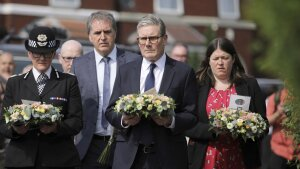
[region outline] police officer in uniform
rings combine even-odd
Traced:
[[[77,79],[74,75],[67,74],[59,72],[51,66],[56,51],[61,41],[55,39],[55,35],[52,29],[45,27],[36,27],[29,33],[29,39],[25,41],[25,46],[28,51],[28,56],[32,63],[33,67],[29,72],[9,78],[7,83],[7,87],[4,98],[2,111],[7,108],[16,104],[26,104],[34,102],[40,102],[46,104],[51,104],[62,109],[60,113],[64,115],[61,121],[48,124],[44,124],[35,126],[22,124],[23,125],[14,125],[10,126],[6,124],[2,115],[0,127],[0,133],[11,140],[6,148],[5,167],[9,169],[14,168],[39,169],[73,169],[80,165],[79,155],[75,147],[73,140],[73,136],[79,133],[82,128],[82,112],[81,99]]]

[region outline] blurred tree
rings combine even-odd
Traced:
[[[199,55],[199,53],[195,52],[190,52],[189,55],[188,63],[196,72],[200,67],[200,65],[202,61]]]
[[[290,90],[294,101],[290,102],[292,113],[288,113],[288,119],[286,123],[287,131],[293,135],[297,143],[300,144],[300,76],[299,72],[300,58],[300,22],[299,18],[300,4],[299,0],[282,1],[278,0],[248,0],[246,5],[247,9],[247,16],[252,19],[257,23],[260,35],[267,40],[267,43],[260,43],[266,46],[256,49],[261,49],[265,51],[259,53],[264,55],[260,61],[263,64],[260,64],[261,68],[277,76],[285,81],[289,90]]]

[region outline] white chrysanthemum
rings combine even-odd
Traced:
[[[232,123],[228,123],[227,125],[227,129],[232,129],[234,125]]]
[[[258,127],[254,126],[252,127],[251,128],[252,132],[255,133],[257,132],[257,128]]]

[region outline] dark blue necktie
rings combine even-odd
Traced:
[[[104,71],[103,88],[103,97],[102,114],[102,119],[101,121],[102,127],[106,129],[108,126],[108,122],[105,117],[105,112],[107,107],[109,103],[110,95],[110,68],[109,64],[110,58],[108,57],[103,57],[102,61],[103,61],[105,65],[104,67]]]
[[[155,87],[155,81],[154,70],[156,66],[156,65],[155,63],[151,63],[150,66],[150,70],[146,78],[145,83],[145,87],[144,91],[146,91],[154,87]]]
[[[141,128],[140,134],[141,138],[140,139],[140,143],[146,145],[152,144],[154,140],[153,137],[153,131],[152,126],[151,126],[153,122],[148,119],[144,119],[141,123]],[[150,70],[146,78],[145,83],[145,90],[143,91],[146,91],[155,87],[155,81],[154,70],[156,66],[156,64],[155,63],[151,63],[150,66]]]

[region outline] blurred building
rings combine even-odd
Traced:
[[[251,51],[250,45],[255,34],[256,26],[252,21],[244,20],[242,9],[245,0],[96,0],[33,0],[29,1],[19,0],[0,0],[0,25],[4,26],[10,36],[17,40],[26,38],[31,28],[35,25],[44,25],[56,28],[57,33],[61,39],[68,39],[70,38],[79,40],[84,44],[89,44],[86,29],[86,18],[93,12],[97,10],[106,10],[112,13],[116,17],[118,29],[117,43],[134,49],[138,49],[136,43],[136,26],[139,19],[146,14],[151,13],[158,15],[164,20],[167,26],[168,42],[170,46],[177,41],[185,43],[189,46],[190,53],[196,53],[199,57],[203,56],[206,44],[213,38],[217,36],[224,36],[229,39],[233,40],[250,74],[254,74],[254,57]],[[171,50],[168,45],[167,50]]]

